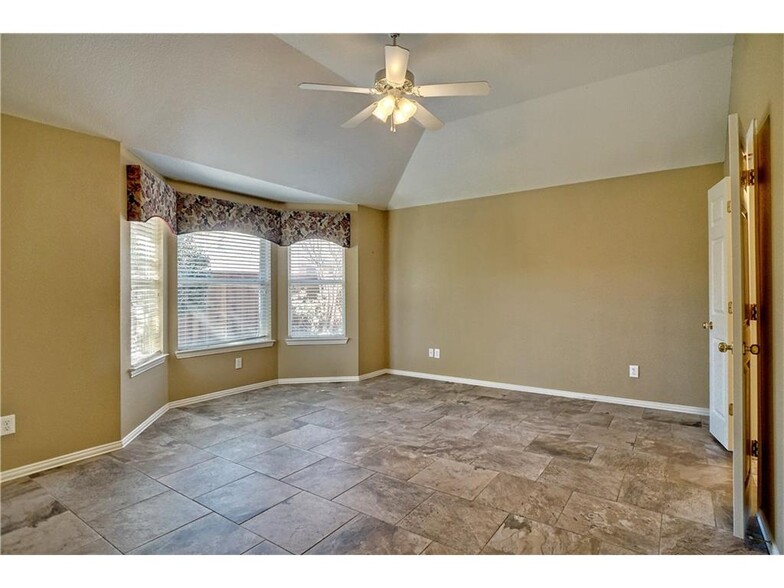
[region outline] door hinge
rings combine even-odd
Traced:
[[[727,309],[728,314],[732,314],[733,312],[733,305],[732,301],[729,301],[728,304],[728,311]]]
[[[759,456],[760,451],[759,446],[759,441],[757,440],[752,440],[751,443],[751,448],[750,452],[752,457],[754,457],[758,458]]]
[[[747,304],[747,320],[759,321],[759,310],[757,304]]]
[[[726,207],[727,213],[731,213],[731,202],[729,199],[726,204]]]
[[[728,412],[729,416],[734,416],[734,403],[729,403]]]
[[[756,178],[754,168],[749,170],[744,170],[741,174],[741,182],[744,187],[748,186],[752,186],[756,184]]]

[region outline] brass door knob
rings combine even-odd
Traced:
[[[719,342],[718,347],[719,352],[724,353],[729,352],[727,351],[732,351],[733,347],[733,345],[732,344],[728,344],[724,342]]]
[[[702,328],[707,330],[711,330],[713,329],[713,325],[712,321],[702,322]]]

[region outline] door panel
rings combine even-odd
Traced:
[[[709,348],[710,432],[726,449],[732,449],[731,421],[728,412],[730,393],[730,364],[727,354],[719,352],[719,343],[730,342],[730,316],[728,312],[731,283],[731,228],[727,204],[730,199],[730,178],[724,178],[708,191],[709,227]]]

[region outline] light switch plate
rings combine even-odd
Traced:
[[[440,350],[439,348],[435,348],[434,351],[434,358],[436,359],[440,359]]]
[[[243,361],[242,357],[238,357],[236,358],[235,359],[235,369],[241,369],[243,366]]]
[[[639,378],[639,366],[637,365],[629,365],[629,377],[632,378]]]
[[[428,351],[428,356],[429,358],[433,358],[434,356],[434,350],[433,348],[429,348]]]

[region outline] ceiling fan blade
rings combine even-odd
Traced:
[[[490,84],[482,80],[476,82],[464,82],[437,84],[419,86],[414,89],[414,94],[423,97],[471,96],[478,96],[490,94]]]
[[[418,123],[426,129],[433,131],[441,129],[445,124],[419,103],[417,103],[417,107],[413,117]]]
[[[377,104],[375,101],[356,115],[341,125],[344,128],[354,128],[367,119],[371,116]]]
[[[385,45],[385,64],[386,72],[385,76],[388,82],[395,85],[402,85],[405,81],[407,68],[409,57],[409,50],[395,45]]]
[[[368,88],[334,85],[310,83],[302,83],[298,85],[300,89],[311,90],[357,93],[362,94],[372,94],[372,89]]]

